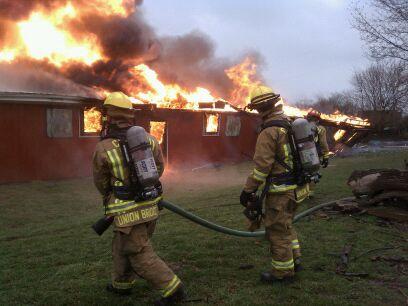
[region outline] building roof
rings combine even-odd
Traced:
[[[103,101],[102,99],[88,97],[72,96],[57,94],[25,92],[0,92],[0,104],[10,103],[15,104],[27,104],[50,105],[80,105],[89,104],[93,106],[96,105],[102,105]],[[178,109],[168,108],[168,110],[202,111],[205,112],[242,112],[242,110],[225,101],[215,101],[217,102],[205,103],[200,103],[200,108],[196,110],[184,109]],[[153,110],[157,108],[157,105],[153,104],[135,104],[135,109],[148,109]]]
[[[102,100],[95,98],[75,96],[71,96],[54,94],[34,93],[24,92],[0,92],[0,103],[6,103],[29,104],[59,104],[64,105],[86,104],[101,104]]]

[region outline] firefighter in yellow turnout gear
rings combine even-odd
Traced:
[[[308,185],[298,186],[294,183],[285,179],[273,181],[266,195],[264,221],[266,232],[266,237],[269,241],[272,258],[270,270],[261,274],[261,280],[265,282],[272,282],[292,280],[295,272],[301,270],[300,261],[301,252],[298,237],[292,223],[298,204],[308,196]],[[245,205],[251,201],[251,195],[264,185],[268,176],[275,178],[283,177],[289,171],[284,165],[293,167],[293,159],[286,129],[278,126],[271,126],[263,129],[260,133],[257,140],[254,157],[254,169],[248,178],[240,197],[241,204]],[[269,87],[260,86],[251,93],[251,102],[248,108],[257,110],[262,118],[264,126],[273,121],[284,121],[289,122],[289,118],[283,114],[283,103],[279,95],[274,93]]]
[[[107,286],[107,290],[119,294],[130,294],[135,281],[138,276],[148,281],[152,287],[161,291],[162,298],[156,301],[154,305],[170,305],[184,299],[184,291],[181,281],[166,264],[163,260],[158,257],[154,251],[150,240],[155,228],[155,224],[158,217],[158,203],[161,199],[161,195],[149,200],[121,199],[115,196],[114,189],[127,188],[131,186],[129,166],[125,164],[125,159],[119,142],[126,137],[126,131],[133,126],[133,107],[131,102],[125,94],[117,92],[109,95],[106,99],[104,105],[107,116],[107,133],[97,145],[94,155],[93,164],[93,172],[95,185],[103,197],[105,208],[105,215],[114,217],[114,235],[112,245],[113,265],[112,282]],[[164,170],[164,163],[161,149],[157,140],[152,136],[148,134],[148,139],[160,177]]]
[[[325,168],[329,166],[329,160],[330,152],[327,140],[326,131],[325,127],[319,124],[321,116],[321,112],[314,110],[310,110],[305,118],[314,126],[315,132],[315,136],[314,140],[317,145],[318,152],[319,154],[322,167]],[[310,187],[310,197],[312,198],[314,194],[315,184],[311,182]]]

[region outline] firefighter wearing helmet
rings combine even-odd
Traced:
[[[307,115],[306,118],[308,121],[314,125],[315,133],[315,142],[317,145],[318,152],[321,159],[321,163],[323,168],[327,167],[329,163],[329,147],[327,141],[326,133],[326,129],[321,125],[320,126],[319,122],[321,118],[321,113],[318,111],[314,110],[310,110]]]
[[[288,129],[284,128],[285,124],[290,124],[290,120],[283,112],[283,100],[270,87],[259,86],[250,93],[250,103],[247,108],[257,110],[263,121],[263,130],[259,133],[256,144],[254,158],[254,167],[246,182],[240,197],[241,204],[248,208],[253,200],[254,196],[258,189],[264,189],[265,195],[265,212],[262,217],[266,230],[266,236],[270,243],[272,262],[269,270],[261,274],[261,281],[269,283],[292,281],[296,271],[301,271],[300,259],[301,255],[299,241],[295,230],[292,225],[293,218],[299,202],[305,199],[308,195],[308,185],[299,186],[293,181],[287,178],[294,164],[291,146],[289,142]],[[260,220],[256,220],[257,224],[252,223],[251,230],[255,230],[260,224]],[[267,181],[272,183],[267,185]],[[267,188],[261,186],[268,186]]]
[[[170,305],[182,300],[184,296],[183,286],[179,278],[154,252],[150,239],[154,231],[156,221],[158,217],[158,203],[161,199],[161,186],[158,180],[164,170],[164,163],[161,149],[157,140],[140,127],[133,126],[134,116],[132,103],[126,95],[120,92],[115,92],[108,95],[104,103],[104,110],[106,114],[105,128],[106,132],[96,147],[93,160],[93,173],[95,185],[103,197],[106,216],[113,216],[114,232],[112,245],[113,265],[112,281],[107,287],[108,291],[121,295],[129,295],[138,276],[148,281],[152,287],[161,291],[161,298],[156,301],[154,305]],[[139,162],[148,161],[152,171],[143,174],[141,168],[135,172]],[[138,156],[143,156],[142,160],[138,160]],[[129,155],[134,157],[130,162]]]

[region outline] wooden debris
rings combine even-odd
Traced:
[[[367,213],[371,215],[379,217],[385,219],[400,222],[408,222],[408,211],[406,210],[401,209],[392,207],[383,207],[381,208],[373,208],[367,209]]]
[[[408,258],[400,256],[375,256],[371,258],[371,261],[385,261],[395,263],[399,263],[408,264]]]
[[[362,170],[354,171],[349,178],[347,183],[352,189],[354,195],[358,197],[365,196],[372,198],[381,194],[389,192],[393,192],[393,196],[408,201],[408,171],[393,169],[371,169],[369,170]]]
[[[339,200],[334,207],[337,210],[348,214],[357,213],[361,211],[362,210],[359,206],[359,204],[357,201],[353,200]]]

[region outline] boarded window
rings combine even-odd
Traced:
[[[203,134],[205,136],[219,136],[220,124],[220,115],[215,113],[205,113],[204,119]]]
[[[81,113],[80,130],[80,131],[81,136],[99,136],[102,129],[102,114],[100,109],[96,107],[85,107]]]
[[[241,125],[241,121],[240,117],[234,116],[228,116],[227,119],[225,135],[228,136],[239,136],[240,134]]]
[[[73,136],[72,127],[72,110],[68,109],[64,109],[48,108],[47,111],[47,136],[53,138],[65,138]]]

